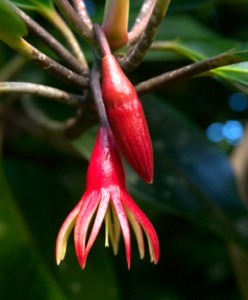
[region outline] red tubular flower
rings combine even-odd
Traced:
[[[153,179],[154,166],[152,145],[148,128],[142,105],[132,84],[123,72],[114,56],[109,53],[102,58],[102,94],[108,119],[120,149],[130,164],[134,169],[146,182],[151,183]]]
[[[110,239],[115,255],[117,252],[121,232],[124,239],[128,269],[130,268],[131,256],[131,244],[129,222],[133,228],[137,240],[140,257],[144,258],[144,246],[143,229],[147,237],[151,262],[157,263],[159,258],[159,243],[157,235],[153,226],[149,220],[133,200],[126,189],[124,171],[120,155],[115,143],[115,139],[109,126],[100,126],[91,159],[88,168],[86,190],[80,201],[65,220],[58,234],[56,245],[56,260],[58,265],[64,258],[66,253],[67,240],[72,229],[75,224],[74,235],[75,249],[80,266],[84,268],[88,254],[99,232],[104,219],[105,221],[105,246],[109,246]],[[92,220],[93,225],[90,234],[88,231]]]

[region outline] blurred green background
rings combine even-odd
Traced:
[[[148,253],[143,261],[139,260],[135,239],[132,244],[132,256],[131,271],[127,270],[124,249],[122,240],[118,256],[113,256],[112,250],[104,247],[104,229],[100,234],[89,255],[85,271],[81,270],[76,260],[72,236],[69,240],[68,252],[64,261],[57,268],[54,253],[56,237],[62,222],[83,194],[88,160],[95,136],[96,128],[92,128],[75,141],[61,139],[53,132],[46,129],[30,114],[29,108],[33,105],[53,120],[62,121],[75,115],[77,110],[66,105],[34,96],[10,94],[0,94],[0,135],[2,150],[0,165],[0,299],[72,300],[129,299],[179,300],[184,299],[225,300],[247,299],[241,281],[248,279],[246,274],[238,270],[237,259],[240,254],[246,256],[248,251],[247,210],[237,191],[236,183],[230,163],[230,156],[240,144],[244,135],[248,109],[247,86],[247,63],[242,63],[231,71],[227,69],[201,77],[176,83],[160,91],[141,96],[154,145],[155,176],[153,185],[146,185],[126,166],[128,187],[134,198],[152,222],[157,231],[161,246],[161,258],[157,266],[150,264]],[[174,41],[176,45],[176,51],[150,51],[143,62],[130,76],[133,84],[181,66],[195,60],[217,54],[248,40],[248,1],[173,0],[156,39]],[[25,81],[49,85],[79,93],[42,70],[31,62],[26,62],[7,79],[3,79],[6,71],[16,57],[16,53],[3,43],[0,43],[0,80]],[[88,7],[94,21],[101,22],[103,7],[102,1],[87,1]],[[58,33],[35,11],[26,11],[59,38]],[[137,14],[142,1],[131,1],[131,24]],[[49,51],[31,35],[26,38],[44,51]],[[92,50],[79,39],[91,64]],[[245,270],[248,265],[245,259],[241,261]],[[241,103],[242,109],[237,108],[237,103]],[[12,2],[28,3],[24,0]]]

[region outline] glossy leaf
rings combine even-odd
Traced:
[[[20,17],[13,9],[11,5],[8,1],[4,0],[0,1],[0,39],[5,40],[14,39],[12,40],[18,39],[25,35],[26,33],[26,28],[25,24]]]
[[[241,85],[245,87],[248,87],[248,62],[242,62],[244,63],[240,63],[231,65],[214,70],[214,73],[221,77],[222,78],[237,84]]]
[[[178,38],[178,39],[170,41],[169,44],[166,42],[161,42],[156,46],[158,50],[167,52],[165,51],[171,50],[195,62],[203,60],[217,55],[223,53],[227,53],[230,59],[241,60],[248,60],[248,43],[240,43],[234,40],[218,37],[210,38],[191,40]],[[217,75],[222,79],[228,82],[232,85],[235,83],[247,87],[247,62],[242,62],[222,67],[209,71],[209,75]]]
[[[248,60],[248,43],[237,44],[237,42],[231,40],[223,39],[219,39],[200,41],[195,42],[183,41],[177,41],[175,48],[177,52],[195,61],[203,60],[203,59],[228,51],[230,56],[236,59]],[[219,77],[229,82],[234,83],[247,87],[248,85],[248,66],[247,62],[241,62],[212,70],[209,74],[221,76]]]
[[[175,51],[179,54],[184,56],[196,62],[222,53],[227,51],[231,49],[236,46],[238,42],[233,40],[219,37],[217,38],[218,37],[214,38],[206,39],[190,40],[178,39],[173,42],[173,47]]]

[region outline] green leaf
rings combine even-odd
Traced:
[[[233,40],[228,39],[219,37],[215,37],[217,38],[206,39],[190,40],[186,40],[179,38],[173,41],[173,48],[177,53],[194,61],[195,62],[220,54],[229,50],[236,46],[238,42]]]
[[[240,63],[231,65],[224,67],[222,67],[212,71],[215,74],[221,77],[221,78],[231,82],[231,84],[234,84],[235,83],[240,85],[244,87],[248,87],[248,62],[242,62],[244,63]],[[236,86],[237,88],[239,87],[237,86]]]
[[[21,18],[14,10],[9,2],[5,0],[0,1],[0,39],[4,40],[10,40],[10,39],[14,40],[19,39],[26,34],[27,30],[25,24]]]
[[[214,56],[223,53],[227,53],[230,59],[241,60],[248,60],[248,42],[240,44],[240,43],[236,41],[224,38],[215,38],[211,39],[190,40],[178,39],[170,42],[169,48],[179,54],[190,59],[195,62],[203,60]],[[214,76],[218,75],[219,78],[232,85],[236,84],[240,84],[242,90],[242,86],[247,87],[248,85],[247,69],[248,65],[246,62],[241,62],[212,70],[208,73],[210,76]],[[168,43],[161,42],[157,47],[158,49],[163,50],[168,50]],[[226,59],[228,62],[228,57]]]

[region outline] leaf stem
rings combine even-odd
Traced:
[[[32,121],[39,125],[42,129],[42,130],[47,131],[47,130],[59,133],[59,132],[63,131],[64,126],[63,122],[53,120],[46,116],[38,107],[35,103],[30,100],[28,96],[26,96],[21,102],[26,114],[27,114]]]
[[[135,45],[129,49],[127,56],[120,60],[120,64],[124,72],[129,72],[133,70],[141,63],[151,44],[163,19],[163,18],[167,11],[171,0],[157,0],[154,7],[145,30]]]
[[[85,71],[88,71],[88,64],[84,54],[76,38],[70,28],[61,17],[55,10],[47,10],[45,16],[50,22],[52,24],[59,30],[66,40],[71,49],[75,56],[82,65],[84,67]]]
[[[78,109],[76,117],[70,118],[63,122],[53,120],[49,118],[30,100],[28,95],[22,100],[22,105],[25,111],[29,118],[37,127],[35,133],[37,133],[42,137],[48,140],[52,143],[58,146],[61,141],[64,145],[63,138],[72,139],[78,138],[82,133],[97,122],[95,111],[92,116],[93,109],[92,107],[93,101],[89,101],[85,102],[85,107]],[[31,132],[33,129],[32,125]]]
[[[21,10],[16,7],[15,9],[22,18],[28,27],[31,32],[33,33],[45,43],[50,49],[54,51],[54,53],[58,55],[69,68],[78,73],[84,75],[88,71],[82,66],[84,65],[79,64],[77,59],[56,39],[48,32],[35,21],[26,14]]]
[[[0,82],[0,94],[9,93],[26,93],[48,98],[73,106],[77,107],[81,104],[85,102],[85,98],[82,96],[74,94],[71,94],[56,88],[39,84],[30,83],[24,82]]]
[[[246,61],[246,58],[241,56],[239,57],[234,57],[231,50],[221,54],[201,61],[187,65],[175,70],[167,72],[144,81],[136,85],[136,89],[137,93],[142,94],[164,88],[170,84],[183,80],[191,78],[202,73],[204,73],[213,69],[232,64],[244,61]]]
[[[154,7],[156,0],[145,0],[143,3],[143,4],[133,26],[131,30],[128,34],[128,42],[131,44],[137,41],[141,35],[143,33],[148,22]]]
[[[74,9],[69,2],[70,1],[62,0],[54,0],[54,1],[62,13],[69,22],[74,30],[82,37],[88,42],[92,45],[94,45],[95,41],[94,40],[93,31],[91,27],[84,21]]]
[[[93,25],[92,21],[87,11],[86,5],[85,4],[83,0],[73,0],[74,6],[79,16],[85,24],[91,31],[93,27]]]
[[[21,54],[26,58],[35,62],[40,65],[46,70],[55,75],[66,82],[82,89],[88,87],[88,80],[84,77],[61,65],[33,46],[23,39],[21,38],[17,40],[12,40],[6,41],[7,44]]]

